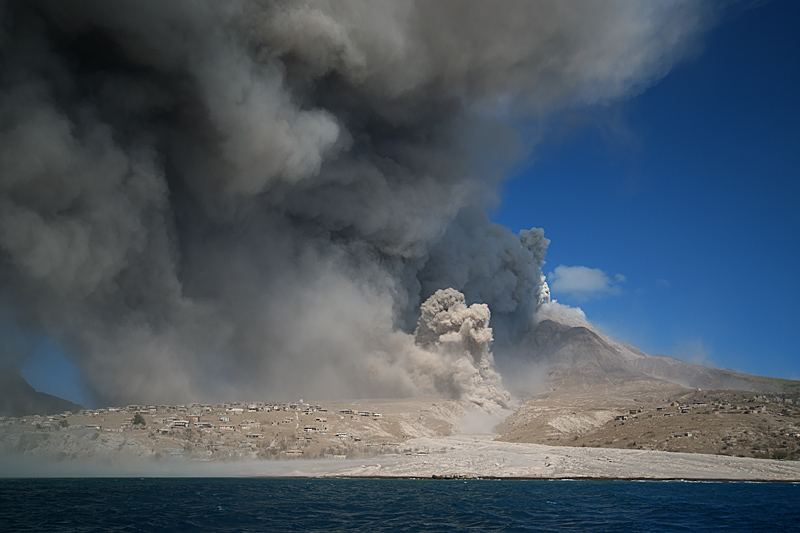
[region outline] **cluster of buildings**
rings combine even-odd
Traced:
[[[392,438],[377,442],[363,439],[375,432],[375,424],[383,418],[380,412],[344,408],[330,411],[321,405],[300,402],[265,402],[169,405],[133,405],[100,409],[88,409],[75,413],[66,413],[46,417],[36,416],[13,419],[0,419],[0,424],[34,425],[36,431],[50,428],[76,430],[80,428],[103,432],[128,434],[124,438],[137,440],[151,448],[153,454],[163,455],[245,457],[261,454],[267,457],[279,455],[290,457],[323,455],[339,458],[356,449],[379,446],[400,446]]]
[[[700,409],[706,409],[706,412],[735,412],[743,414],[748,414],[763,413],[767,412],[767,406],[763,404],[755,405],[738,405],[732,401],[694,401],[689,403],[676,401],[671,402],[669,406],[676,409],[671,412],[668,407],[656,407],[654,411],[661,412],[662,417],[670,417],[676,414],[690,414],[693,410]],[[628,413],[615,416],[615,421],[624,421],[630,419],[638,419],[640,414],[644,413],[644,406],[637,409],[630,409]],[[764,401],[766,397],[757,395],[756,397],[743,399],[742,402],[746,404],[754,403],[758,400]],[[783,409],[781,412],[785,417],[792,413],[787,409]],[[793,403],[793,398],[788,398],[786,403]],[[653,414],[646,414],[647,418],[651,418]]]

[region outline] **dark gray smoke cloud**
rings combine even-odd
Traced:
[[[499,339],[513,339],[528,323],[542,292],[541,268],[547,243],[539,229],[517,236],[486,219],[503,167],[525,154],[526,146],[508,125],[510,117],[535,121],[563,107],[603,103],[635,94],[660,78],[690,48],[707,15],[696,2],[434,2],[99,1],[33,1],[0,3],[0,311],[4,329],[46,336],[66,347],[101,403],[159,402],[251,397],[404,395],[437,392],[422,369],[412,333],[422,301],[449,286],[466,294],[466,303],[487,303]],[[3,342],[5,362],[25,357],[10,340]]]

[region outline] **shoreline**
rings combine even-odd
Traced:
[[[628,478],[624,477],[555,477],[551,478],[535,477],[514,477],[492,476],[466,477],[440,477],[392,476],[316,476],[312,477],[286,476],[260,476],[261,479],[363,479],[392,480],[396,479],[434,481],[545,481],[549,482],[556,481],[583,481],[598,482],[611,481],[634,482],[676,482],[699,483],[784,483],[789,484],[800,483],[800,479],[752,479],[730,478],[699,478],[669,477],[665,478],[641,477]]]
[[[747,478],[697,478],[675,477],[618,477],[588,476],[566,477],[520,477],[492,476],[458,477],[439,476],[425,477],[418,476],[358,475],[216,475],[189,475],[185,476],[165,475],[130,474],[75,476],[64,475],[42,476],[8,476],[0,474],[0,480],[65,479],[107,479],[111,478],[128,479],[240,479],[287,480],[403,480],[436,482],[441,481],[513,481],[568,482],[637,482],[672,483],[684,482],[689,483],[749,483],[800,484],[800,479],[779,479],[765,478],[761,479]]]
[[[790,461],[662,451],[556,446],[496,441],[493,434],[419,438],[408,441],[406,449],[425,450],[417,453],[397,453],[350,459],[309,459],[213,461],[131,459],[114,461],[91,460],[83,461],[60,461],[25,455],[0,455],[0,478],[161,477],[195,477],[362,479],[498,480],[663,481],[710,482],[773,482],[800,483],[800,461]]]

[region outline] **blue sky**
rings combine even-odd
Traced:
[[[708,33],[699,52],[641,95],[615,105],[570,113],[552,121],[548,134],[520,173],[505,185],[503,201],[493,219],[515,231],[532,226],[543,227],[551,241],[544,270],[551,282],[556,280],[553,295],[559,302],[583,308],[589,320],[611,335],[647,351],[761,375],[800,379],[800,351],[795,334],[798,321],[800,236],[800,33],[795,29],[800,16],[799,2],[782,0],[734,13]],[[598,289],[580,291],[574,276],[581,274]],[[558,266],[593,269],[580,271]]]

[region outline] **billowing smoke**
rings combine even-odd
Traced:
[[[422,304],[420,318],[415,333],[416,344],[425,350],[438,353],[448,367],[434,375],[437,382],[436,391],[449,391],[453,398],[468,400],[488,410],[510,407],[510,395],[503,389],[500,376],[493,368],[493,357],[489,349],[492,338],[492,330],[489,326],[490,310],[486,304],[474,304],[467,306],[463,294],[453,289],[439,290]]]
[[[691,46],[707,15],[698,2],[518,2],[424,1],[327,2],[88,0],[77,2],[32,0],[0,3],[0,309],[0,330],[44,337],[65,347],[100,403],[163,402],[252,397],[407,395],[431,390],[453,396],[457,381],[427,376],[424,357],[450,357],[463,342],[480,379],[505,401],[488,352],[488,309],[465,304],[488,304],[499,342],[511,342],[526,328],[543,293],[541,270],[547,243],[539,229],[516,236],[486,218],[504,169],[532,148],[508,124],[524,119],[542,129],[549,113],[566,107],[601,104],[639,92],[662,76]],[[457,330],[418,347],[412,334],[422,301],[448,286],[463,292],[467,300],[454,306],[470,316]],[[26,342],[3,341],[5,363],[27,357],[13,348]],[[539,198],[531,198],[533,220]]]

